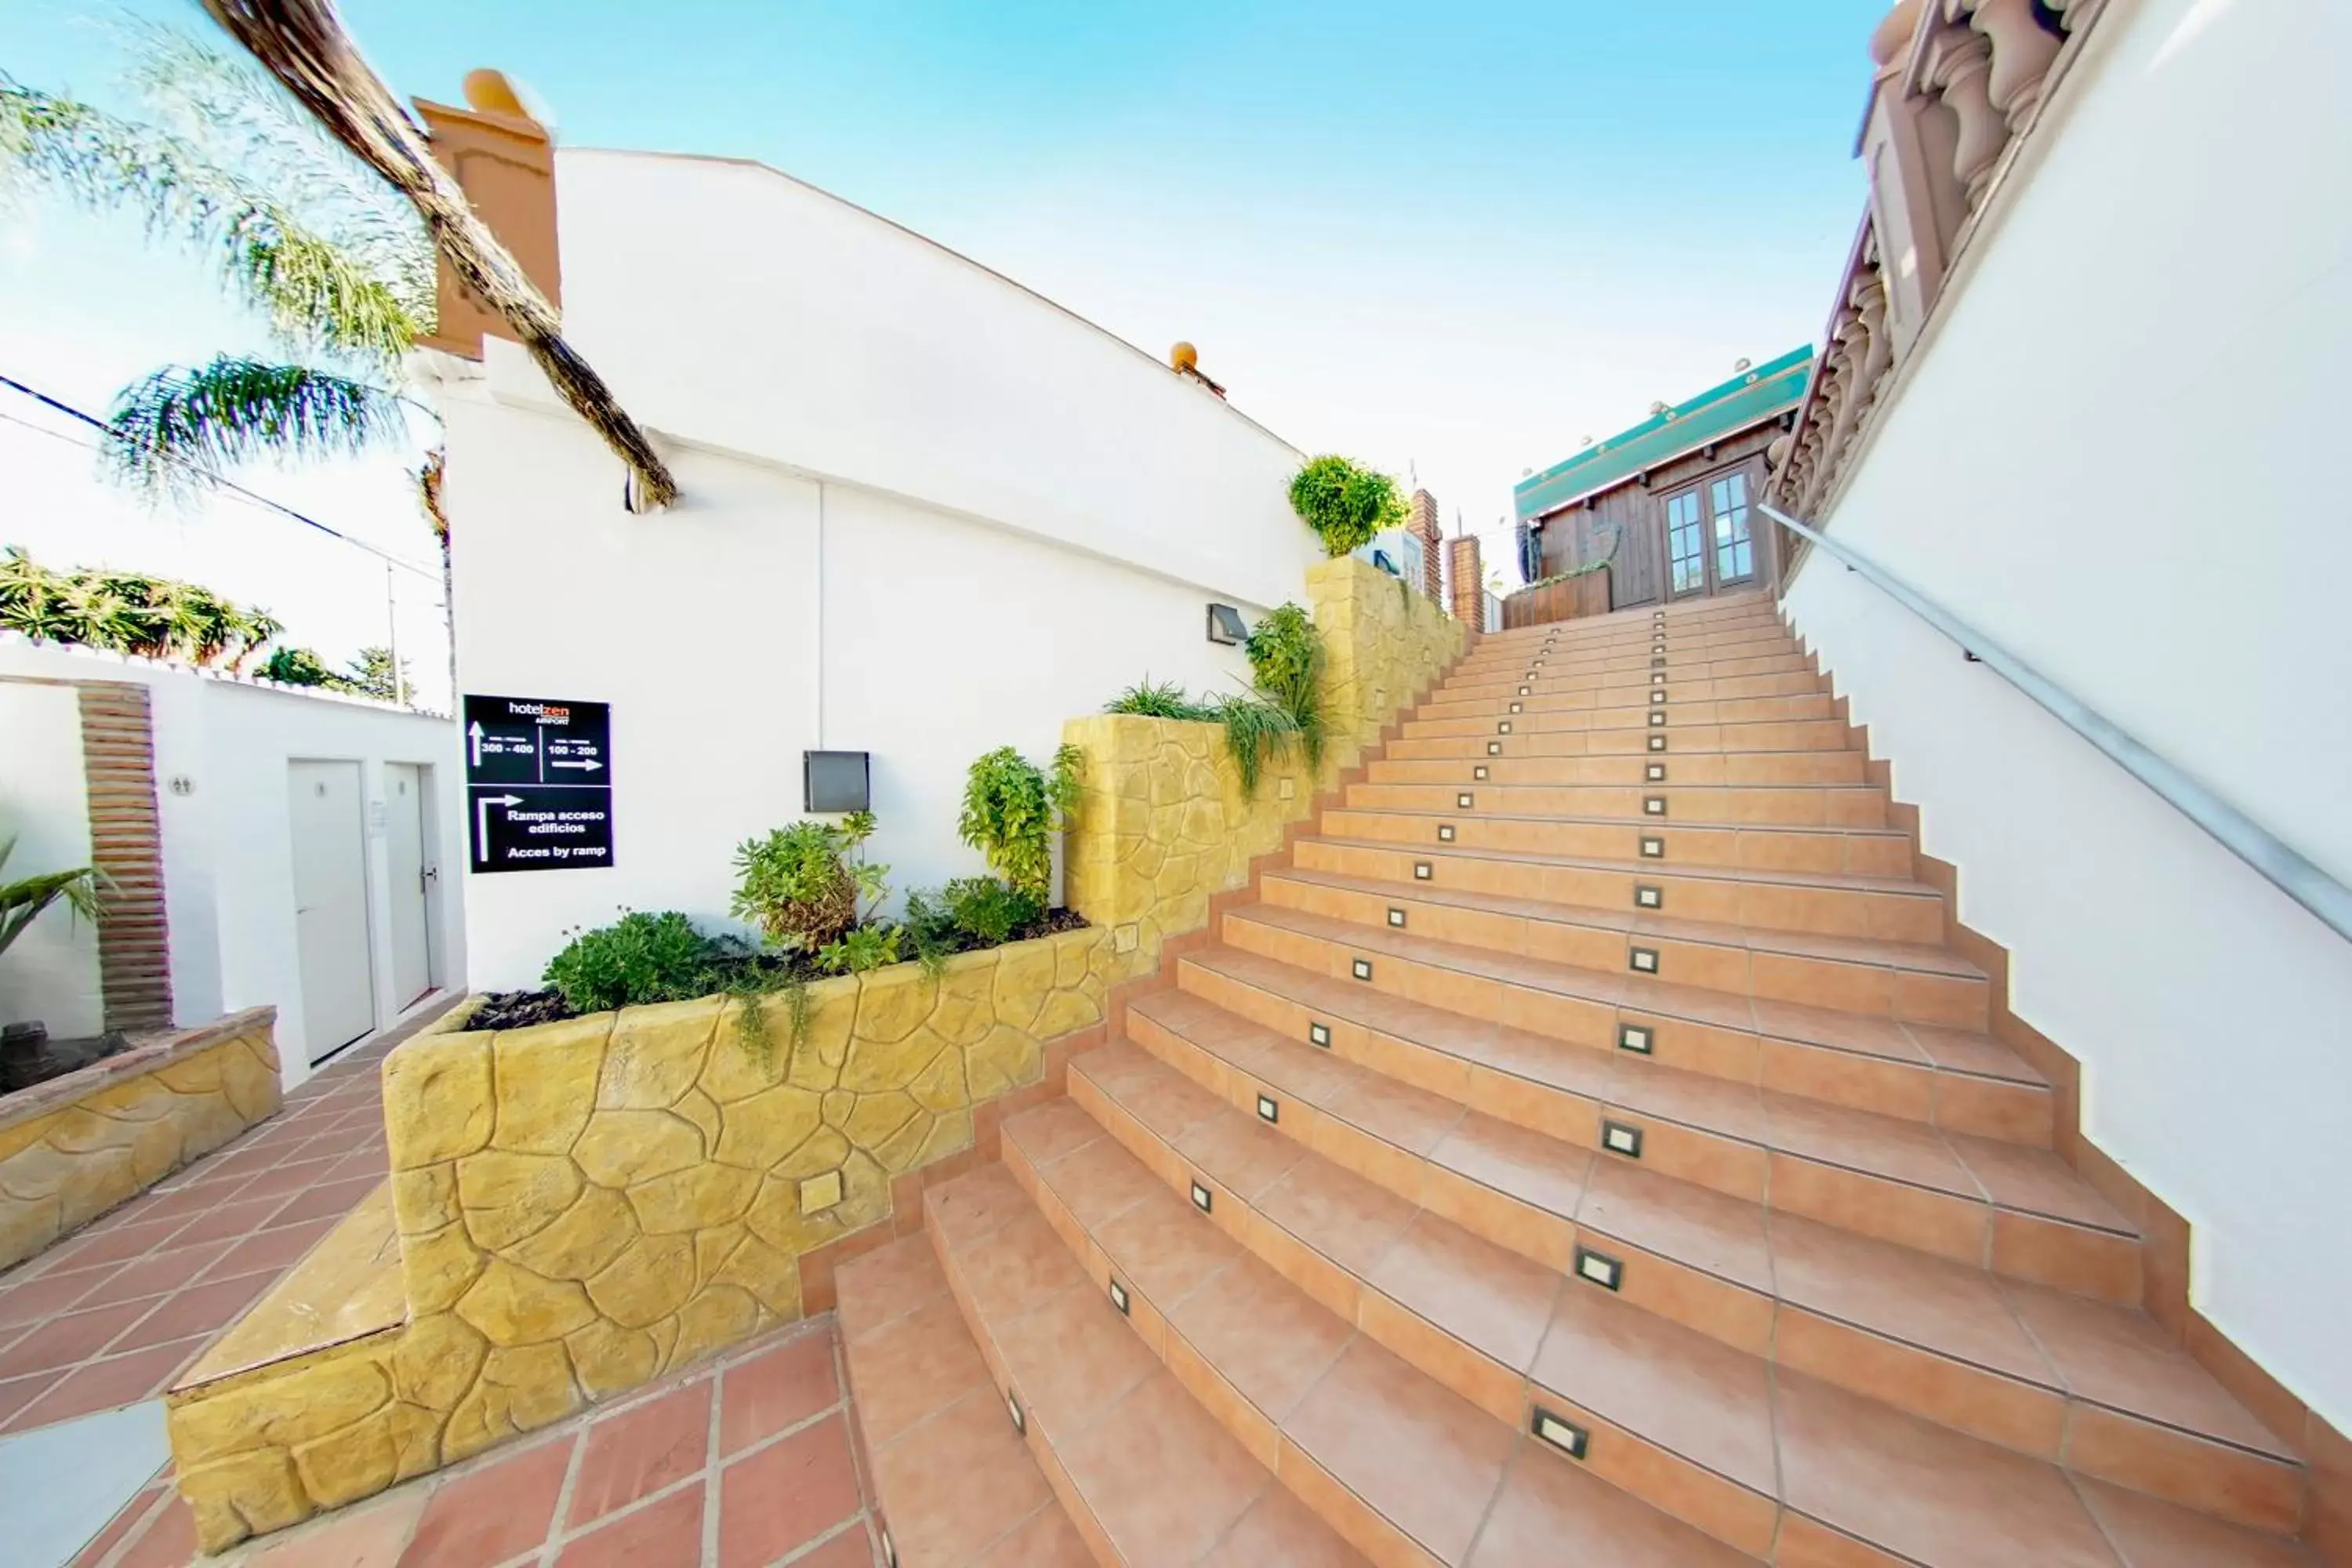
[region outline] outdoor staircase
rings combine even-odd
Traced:
[[[1943,945],[1946,915],[1827,689],[1761,595],[1540,626],[1486,637],[1241,907],[1125,1011],[1121,1032],[1068,1063],[1067,1094],[1003,1122],[1001,1159],[928,1192],[923,1232],[844,1268],[839,1291],[852,1374],[901,1568],[973,1563],[1605,1564],[2137,1568],[2303,1564],[2304,1464],[2144,1313],[2141,1237],[2053,1151],[2053,1095],[2036,1071],[1990,1036],[1988,976]]]

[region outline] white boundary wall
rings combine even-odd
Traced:
[[[2336,79],[2352,48],[2352,8],[2336,0],[2144,0],[2111,6],[1953,284],[1935,335],[1913,356],[1824,526],[2168,755],[2344,880],[2352,879],[2352,655],[2341,557],[2348,508],[2341,389],[2352,346],[2352,132]],[[2014,1008],[2084,1062],[2085,1131],[2197,1227],[2191,1297],[2209,1318],[2340,1429],[2352,1429],[2352,1343],[2340,1321],[2352,1279],[2344,1210],[2352,1192],[2352,949],[2092,749],[1824,553],[1815,552],[1790,589],[1786,606],[1920,811],[1926,849],[1959,866],[1963,919],[2013,953]]]
[[[491,339],[480,366],[434,356],[447,426],[461,690],[610,702],[615,863],[598,868],[467,877],[472,975],[488,989],[531,985],[570,929],[608,922],[619,909],[682,910],[708,926],[724,925],[737,844],[802,816],[803,750],[869,751],[880,830],[871,850],[900,892],[984,868],[954,831],[966,768],[980,753],[1006,743],[1045,761],[1064,724],[1147,677],[1214,692],[1246,685],[1246,660],[1205,637],[1207,604],[1236,605],[1248,618],[1303,593],[1319,543],[1288,509],[1286,488],[1302,456],[1193,383],[1012,282],[881,219],[763,167],[719,161],[565,151],[557,161],[566,331],[666,449],[684,490],[680,506],[654,517],[623,510],[621,467],[509,343]]]
[[[51,714],[21,747],[15,718],[33,707],[75,709],[70,687],[23,684],[19,680],[133,682],[149,687],[175,1017],[189,1025],[256,1005],[278,1007],[277,1040],[289,1087],[310,1074],[296,931],[288,763],[296,758],[359,762],[366,816],[370,943],[377,1027],[391,1024],[403,999],[392,995],[386,842],[382,829],[386,762],[429,764],[441,887],[431,894],[432,974],[444,990],[465,987],[464,910],[455,885],[463,862],[461,760],[453,721],[367,701],[222,679],[180,667],[0,637],[0,836],[24,823],[61,851],[74,843],[89,853],[77,714],[70,752],[57,752],[66,735]],[[96,942],[87,925],[71,941],[83,968],[30,977],[13,972],[25,944],[62,916],[53,911],[20,942],[0,970],[0,1013],[45,1018],[56,1035],[96,1029]],[[21,849],[9,868],[16,876],[67,861]]]

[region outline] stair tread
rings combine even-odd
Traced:
[[[1402,847],[1391,842],[1311,833],[1301,840],[1388,853],[1408,847],[1419,855],[1487,859],[1534,866],[1663,878],[1694,877],[1769,886],[1859,891],[1933,899],[1941,897],[1932,887],[1914,879],[1844,872],[1789,871],[1738,867],[1699,867],[1647,860],[1567,855],[1454,845]]]
[[[1162,992],[1132,1006],[1256,1079],[1379,1139],[1612,1239],[1716,1276],[1772,1300],[2014,1379],[2267,1457],[2293,1460],[2295,1452],[2235,1401],[2143,1313],[2027,1284],[1790,1215],[1775,1213],[1488,1117],[1265,1030],[1198,997]],[[1183,1149],[1211,1128],[1249,1120],[1132,1043],[1133,1058],[1097,1058],[1091,1070],[1108,1089],[1119,1066],[1132,1070],[1119,1092],[1145,1102],[1138,1118]],[[1400,1232],[1412,1221],[1404,1200],[1385,1193],[1388,1225]],[[1261,1187],[1236,1186],[1245,1196],[1297,1176],[1304,1160],[1288,1163]]]
[[[1575,814],[1532,815],[1481,810],[1433,810],[1406,806],[1360,806],[1342,805],[1327,808],[1328,812],[1460,821],[1466,818],[1570,826],[1623,827],[1636,825],[1663,830],[1696,829],[1843,837],[1859,837],[1908,840],[1901,829],[1727,822],[1687,819],[1628,818]]]
[[[1270,1473],[1189,1394],[1095,1286],[1043,1214],[1001,1164],[991,1164],[932,1189],[925,1194],[926,1214],[948,1271],[962,1287],[974,1333],[993,1346],[1012,1395],[1096,1526],[1123,1561],[1209,1564],[1234,1531],[1290,1553],[1284,1561],[1359,1564],[1364,1560],[1285,1496]],[[994,1421],[1010,1433],[1010,1413],[991,1384]]]
[[[916,1234],[846,1262],[837,1275],[839,1313],[852,1391],[876,1489],[901,1563],[909,1568],[944,1568],[1019,1563],[1043,1568],[1090,1568],[1093,1559],[1029,1453],[1011,1429],[981,1354],[962,1321],[928,1237]]]
[[[1939,1050],[1958,1057],[1969,1049],[1955,1041],[1980,1041],[1974,1055],[1980,1063],[1999,1062],[2005,1053],[1989,1037],[1877,1016],[1850,1013],[1708,990],[1631,973],[1606,973],[1440,942],[1385,928],[1365,927],[1279,906],[1254,903],[1227,912],[1227,920],[1253,921],[1328,942],[1652,1016],[1672,1017],[1943,1071],[1956,1070],[1939,1059]],[[2020,1062],[2011,1081],[2036,1082]]]
[[[1983,969],[1946,949],[1880,939],[1780,931],[1633,910],[1612,910],[1436,886],[1432,883],[1387,881],[1288,866],[1265,876],[1372,895],[1400,897],[1456,908],[1730,948],[1978,980],[1986,979]]]
[[[2054,1465],[1856,1397],[1651,1313],[1608,1291],[1563,1277],[1411,1203],[1308,1150],[1284,1173],[1255,1193],[1234,1192],[1260,1215],[1397,1305],[1534,1384],[1766,1498],[1779,1498],[1842,1529],[1854,1529],[1856,1501],[1832,1486],[1800,1486],[1801,1460],[1834,1449],[1856,1423],[1942,1454],[1945,1467],[1990,1473],[2005,1487],[2042,1493],[2041,1507],[2066,1490]],[[1184,1077],[1138,1045],[1119,1040],[1073,1059],[1072,1068],[1124,1110],[1158,1093],[1187,1100]],[[1830,1420],[1809,1454],[1790,1454],[1782,1405],[1792,1400],[1818,1423],[1823,1406],[1847,1402],[1867,1407],[1864,1415]],[[1200,1123],[1250,1120],[1213,1095],[1192,1102]],[[2082,1301],[2071,1305],[2159,1333],[2139,1315]],[[2175,1348],[2171,1366],[2205,1376]],[[1900,1545],[1906,1524],[1886,1524],[1888,1539]],[[2266,1452],[2293,1460],[2264,1433]],[[2231,1404],[2230,1411],[2259,1433],[2259,1425]],[[2089,1523],[2067,1512],[2069,1531]]]
[[[1239,1395],[1287,1447],[1304,1455],[1349,1493],[1446,1564],[1508,1565],[1556,1559],[1560,1535],[1551,1535],[1549,1559],[1524,1556],[1524,1533],[1538,1520],[1572,1530],[1593,1561],[1731,1567],[1748,1561],[1632,1498],[1601,1488],[1556,1487],[1507,1474],[1535,1458],[1517,1432],[1407,1363],[1234,1242],[1097,1127],[1097,1142],[1116,1151],[1154,1190],[1090,1232],[1114,1271],[1161,1319],[1180,1351]],[[1038,1181],[1066,1205],[1084,1193],[1096,1170],[1077,1164],[1061,1129],[1047,1127],[1041,1149],[1028,1143],[1043,1107],[1007,1121],[1002,1135],[1028,1152]],[[1195,1263],[1173,1276],[1153,1266],[1152,1250],[1182,1235]],[[1490,1545],[1481,1539],[1499,1498],[1512,1499],[1506,1526]]]

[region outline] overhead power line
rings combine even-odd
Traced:
[[[439,570],[421,565],[344,532],[282,503],[219,475],[205,466],[181,456],[166,453],[167,458],[191,469],[207,484],[217,487],[305,526],[436,584],[442,580]],[[1,373],[0,384],[99,431],[111,439],[121,434],[107,421]]]

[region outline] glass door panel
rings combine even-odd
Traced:
[[[1706,551],[1699,491],[1693,489],[1668,498],[1665,506],[1671,597],[1704,591],[1706,587]]]
[[[1713,574],[1718,586],[1752,579],[1755,569],[1747,474],[1737,471],[1712,481],[1706,486],[1711,513],[1714,554]]]

